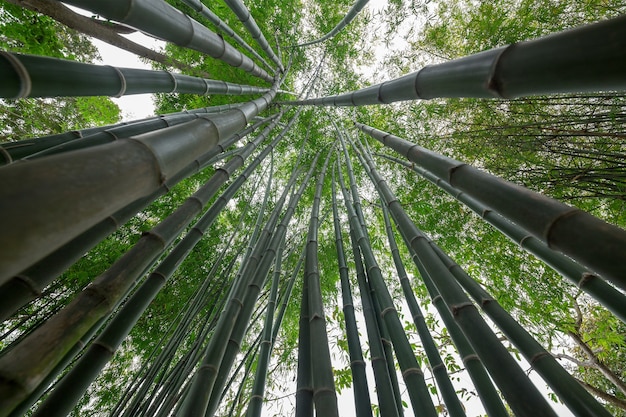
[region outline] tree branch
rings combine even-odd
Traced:
[[[119,35],[116,29],[104,25],[100,22],[89,18],[76,13],[58,1],[48,0],[7,0],[8,2],[19,6],[48,16],[72,29],[76,30],[84,34],[98,39],[109,44],[125,50],[152,61],[157,62],[169,67],[174,67],[183,71],[190,71],[196,75],[207,77],[210,75],[204,72],[200,72],[194,68],[184,63],[136,43]]]

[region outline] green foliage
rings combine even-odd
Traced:
[[[66,97],[60,98],[5,100],[0,100],[0,141],[15,140],[114,123],[120,119],[120,109],[107,97]],[[88,38],[50,18],[11,4],[4,2],[0,4],[0,49],[21,53],[48,56],[83,62],[92,62],[100,58],[97,51]]]

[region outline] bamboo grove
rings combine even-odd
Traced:
[[[413,206],[430,204],[426,195],[404,193],[410,182],[432,184],[432,189],[449,196],[455,212],[469,210],[540,261],[540,268],[556,270],[561,284],[626,324],[626,231],[587,212],[427,148],[392,131],[378,114],[388,103],[463,98],[507,102],[519,97],[577,94],[622,95],[626,89],[626,17],[620,16],[430,65],[374,85],[323,89],[332,65],[326,65],[327,52],[340,65],[349,61],[331,46],[348,37],[368,1],[345,6],[330,27],[306,34],[295,27],[280,33],[240,0],[228,0],[218,7],[198,1],[72,0],[66,2],[116,24],[136,29],[216,63],[226,79],[213,79],[207,70],[183,75],[156,64],[153,70],[124,68],[7,51],[0,52],[0,96],[5,100],[40,98],[156,94],[161,98],[210,97],[211,103],[138,120],[0,143],[0,309],[3,321],[0,358],[0,416],[108,415],[113,416],[215,416],[219,415],[374,416],[558,416],[564,406],[574,416],[609,416],[626,406],[623,377],[605,369],[604,375],[617,388],[612,400],[575,376],[517,312],[507,311],[477,262],[457,263],[440,242],[445,231],[429,231]],[[451,236],[454,245],[463,245],[462,237]],[[503,257],[521,256],[505,249]],[[578,309],[578,329],[584,314]]]

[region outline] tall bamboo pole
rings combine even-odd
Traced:
[[[76,96],[102,96],[121,97],[127,95],[151,93],[181,93],[203,95],[230,95],[263,94],[268,92],[269,88],[264,88],[184,75],[162,71],[116,67],[82,63],[74,61],[48,57],[2,52],[0,56],[0,77],[5,80],[0,86],[0,97],[9,98]]]
[[[298,188],[292,196],[280,222],[276,227],[273,235],[254,271],[243,283],[245,285],[243,297],[239,299],[242,305],[227,342],[226,350],[220,363],[217,377],[206,412],[206,417],[212,417],[216,411],[221,398],[226,378],[240,349],[241,344],[249,326],[248,325],[254,306],[257,301],[260,290],[265,284],[266,279],[278,249],[286,235],[289,223],[312,175],[313,171],[317,164],[318,154],[314,159],[308,172]]]
[[[265,389],[265,383],[267,375],[272,344],[273,344],[272,335],[274,316],[276,306],[281,273],[282,257],[284,246],[284,242],[278,249],[275,259],[273,276],[264,325],[257,362],[257,369],[255,373],[253,388],[246,413],[246,417],[260,417],[261,415]]]
[[[180,181],[200,171],[213,163],[216,156],[263,124],[263,122],[258,122],[251,126],[230,137],[196,159],[175,175],[165,181],[163,185],[149,195],[133,202],[95,225],[27,269],[16,275],[0,286],[0,320],[6,319],[19,308],[42,293],[45,287],[49,284],[71,265],[103,239],[129,220],[134,215],[160,196],[164,195],[168,190]],[[279,117],[283,113],[279,113],[271,118]],[[275,126],[279,119],[271,125]]]
[[[56,134],[9,142],[5,142],[0,145],[0,165],[8,164],[20,159],[31,157],[35,154],[40,154],[48,149],[108,131],[115,137],[128,137],[176,124],[197,118],[196,114],[207,113],[217,113],[235,108],[240,105],[224,105],[201,108],[194,111],[187,111],[171,113],[128,122],[123,122],[110,125],[82,129]],[[186,116],[190,118],[185,120]]]
[[[248,53],[260,62],[268,69],[272,69],[271,65],[261,56],[246,42],[236,33],[221,19],[201,2],[200,0],[181,0],[186,4],[194,9],[216,26],[219,30],[221,32],[232,38],[238,44]]]
[[[335,242],[342,293],[343,307],[352,376],[355,408],[357,417],[372,417],[371,403],[365,368],[359,337],[359,333],[356,321],[352,296],[344,250],[341,226],[337,207],[336,194],[335,173],[333,170],[332,187],[332,198],[333,218],[335,237]]]
[[[303,279],[299,321],[298,346],[297,378],[296,383],[295,406],[295,417],[314,417],[312,371],[311,358],[312,354],[311,343],[311,338],[309,326],[310,321],[309,314],[308,281]]]
[[[235,285],[227,305],[221,316],[215,332],[206,348],[203,360],[193,379],[191,387],[185,398],[183,407],[180,411],[180,415],[186,415],[193,416],[206,414],[210,399],[214,394],[218,399],[221,394],[221,390],[215,388],[218,377],[222,376],[223,383],[225,383],[225,376],[219,374],[228,346],[229,339],[233,331],[244,306],[243,301],[249,283],[269,242],[271,234],[278,220],[279,213],[286,198],[288,191],[297,178],[295,166],[294,171],[283,193],[277,202],[274,210],[241,273],[240,280]],[[218,401],[213,400],[216,406]]]
[[[416,359],[393,304],[393,301],[386,287],[385,283],[362,226],[354,209],[349,202],[349,197],[346,189],[342,185],[342,190],[344,194],[344,200],[350,222],[350,227],[354,234],[368,270],[370,281],[374,288],[382,309],[382,316],[391,334],[393,344],[414,411],[425,416],[436,416],[436,412],[424,380],[423,373],[419,367]]]
[[[143,1],[139,0],[112,0],[105,2],[95,2],[88,0],[71,0],[66,3],[97,13],[103,17],[137,28],[160,39],[166,40],[175,44],[205,53],[210,56],[221,60],[230,65],[241,69],[268,82],[273,83],[272,77],[259,67],[249,58],[227,43],[224,39],[162,0]]]
[[[597,91],[625,91],[626,79],[623,74],[626,70],[622,52],[626,46],[626,15],[549,35],[544,37],[482,52],[440,64],[427,66],[413,73],[359,90],[334,96],[286,102],[295,105],[354,106],[391,103],[398,101],[445,97],[510,98],[558,93]]]
[[[216,115],[208,115],[193,121],[109,144],[7,166],[0,169],[0,214],[3,232],[0,236],[0,284],[50,253],[111,214],[159,188],[166,179],[174,175],[196,159],[197,155],[208,151],[221,141],[239,131],[256,115],[267,108],[274,96],[277,86],[273,86],[271,92],[237,109]]]
[[[513,411],[522,415],[536,415],[535,407],[550,416],[553,412],[533,385],[500,343],[489,327],[479,315],[474,304],[470,302],[456,281],[462,274],[460,268],[453,268],[445,254],[434,249],[430,242],[408,217],[395,196],[377,172],[370,158],[368,163],[373,180],[407,242],[417,255],[417,262],[426,269],[464,332],[489,370],[493,378],[501,389]],[[554,358],[548,359],[544,350],[530,337],[519,344],[524,349],[535,349],[528,358],[542,374],[568,406],[580,416],[607,415],[605,410],[577,383],[572,384],[566,372],[560,374],[555,364],[560,367]],[[496,300],[480,297],[482,307]],[[513,337],[524,337],[514,331],[509,335]],[[518,325],[515,321],[511,320],[510,326]],[[479,287],[470,277],[465,278]],[[504,314],[503,310],[498,310],[498,314]],[[458,276],[453,270],[458,270]],[[512,386],[511,381],[517,381]]]
[[[46,323],[23,340],[19,349],[15,349],[0,358],[0,374],[5,383],[0,384],[1,399],[0,409],[9,411],[31,392],[82,335],[100,319],[107,316],[133,284],[135,279],[142,274],[171,243],[204,207],[235,169],[239,168],[259,142],[270,132],[266,129],[256,141],[246,145],[245,152],[219,169],[213,177],[173,213],[139,240],[136,245],[95,280],[67,306]]]
[[[241,0],[225,0],[225,2],[229,7],[233,11],[240,21],[246,28],[253,38],[266,54],[276,65],[281,73],[285,71],[282,63],[275,54],[253,17]]]
[[[538,239],[530,235],[522,228],[506,219],[498,213],[488,208],[483,204],[456,189],[446,182],[438,178],[428,171],[407,161],[396,158],[392,156],[379,154],[380,156],[402,165],[413,170],[463,203],[482,218],[500,231],[521,247],[541,260],[581,289],[597,300],[626,324],[626,296],[596,275],[590,272],[579,264],[568,257],[551,249]]]
[[[128,335],[132,328],[151,302],[219,215],[221,211],[232,198],[262,161],[282,138],[279,134],[271,144],[264,149],[214,203],[185,236],[160,263],[148,278],[130,298],[123,307],[73,368],[64,378],[62,382],[40,407],[34,415],[39,416],[61,416],[66,415],[80,398],[101,370],[111,358],[121,343]]]
[[[398,400],[395,395],[392,385],[382,344],[380,332],[371,298],[371,293],[367,284],[365,269],[363,263],[361,251],[355,231],[350,228],[350,238],[352,247],[353,259],[355,263],[356,276],[360,291],[362,308],[365,321],[372,364],[379,407],[383,416],[399,416],[399,407],[396,405]],[[342,193],[345,188],[342,172],[338,169],[338,178]],[[344,204],[349,204],[349,202],[344,202]]]
[[[315,406],[316,415],[333,416],[338,416],[337,400],[332,369],[326,324],[319,273],[318,256],[318,245],[319,209],[325,174],[333,153],[330,149],[321,170],[318,179],[311,212],[307,242],[304,279],[307,283],[308,293],[309,319],[309,325],[311,349],[311,360],[313,391],[313,398]]]
[[[471,166],[433,152],[393,135],[356,122],[356,127],[386,145],[471,197],[522,227],[547,245],[571,257],[621,288],[626,290],[626,263],[622,262],[626,255],[626,231],[603,221],[587,213],[479,170]]]
[[[367,4],[370,0],[356,0],[356,1],[337,25],[330,31],[319,38],[300,44],[299,44],[294,47],[303,47],[308,46],[319,43],[334,37],[338,33],[348,25],[351,23],[358,14]]]

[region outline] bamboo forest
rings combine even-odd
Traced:
[[[1,0],[0,15],[0,417],[100,416],[493,417],[626,416],[626,4],[621,0],[245,0]]]

